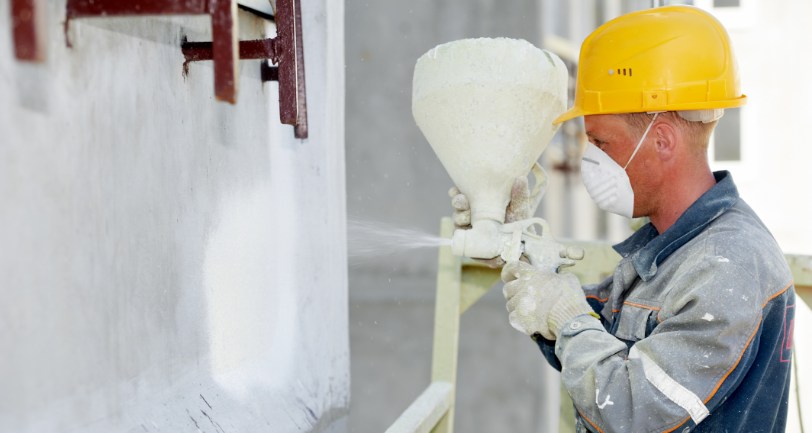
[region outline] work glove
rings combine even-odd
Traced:
[[[515,180],[511,190],[511,198],[506,210],[505,223],[510,223],[532,217],[535,213],[546,188],[547,175],[537,162],[532,169],[535,179],[535,185],[531,193],[528,176],[520,177]],[[453,211],[453,219],[456,229],[471,229],[471,209],[467,197],[455,186],[448,191]]]
[[[530,336],[539,334],[548,340],[556,340],[563,325],[578,316],[585,314],[596,315],[588,303],[578,279],[572,274],[563,274],[541,271],[526,263],[520,261],[510,263],[503,268],[501,277],[504,282],[503,293],[507,302],[507,309],[509,313],[509,322],[513,328]]]

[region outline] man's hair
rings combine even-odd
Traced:
[[[699,121],[689,121],[683,118],[673,111],[670,111],[659,114],[658,119],[666,119],[682,131],[687,140],[689,145],[699,154],[706,155],[711,134],[718,121],[703,123]],[[639,138],[644,132],[653,118],[655,114],[641,113],[629,113],[620,115],[634,133],[635,132]]]

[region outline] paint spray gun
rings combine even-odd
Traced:
[[[584,258],[584,250],[574,246],[565,246],[557,242],[552,235],[548,222],[541,218],[530,218],[508,223],[503,223],[488,219],[477,219],[470,229],[456,229],[451,242],[452,253],[459,256],[481,259],[488,259],[499,257],[507,263],[514,262],[523,258],[538,269],[554,273],[561,268],[574,265],[576,261]],[[546,183],[546,175],[537,162],[532,169],[535,179],[535,186],[530,194],[531,201],[537,202],[543,194]]]
[[[555,241],[549,234],[549,224],[543,218],[530,218],[511,223],[501,224],[496,223],[479,226],[479,230],[473,228],[469,230],[456,230],[452,238],[452,251],[455,255],[483,259],[491,258],[499,256],[507,263],[518,261],[524,256],[528,262],[538,269],[550,272],[556,272],[561,268],[575,265],[575,260],[581,260],[584,256],[583,249],[572,246],[565,246]]]
[[[480,38],[459,40],[437,46],[419,58],[416,64],[413,79],[412,110],[415,121],[453,181],[470,202],[472,229],[456,230],[452,239],[452,250],[456,255],[482,259],[501,257],[507,262],[517,261],[523,256],[537,268],[552,272],[583,257],[583,252],[573,248],[566,248],[553,239],[546,221],[537,217],[505,224],[505,214],[514,180],[532,171],[536,179],[533,194],[540,194],[546,183],[546,176],[536,162],[559,127],[551,122],[565,109],[568,74],[565,65],[555,54],[537,48],[525,40]]]

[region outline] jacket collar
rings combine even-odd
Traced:
[[[646,224],[627,239],[613,247],[623,258],[631,260],[638,274],[645,282],[656,275],[658,265],[664,261],[675,251],[692,239],[714,220],[733,206],[739,199],[738,191],[729,172],[725,171],[720,171],[713,173],[717,183],[692,204],[678,219],[673,225],[662,234],[658,233],[655,227],[650,223]]]

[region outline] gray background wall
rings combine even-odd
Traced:
[[[446,193],[452,183],[414,123],[411,113],[411,80],[415,60],[437,44],[468,37],[519,37],[538,45],[538,2],[521,0],[508,3],[496,0],[462,1],[346,1],[347,168],[348,214],[350,219],[378,221],[399,228],[411,228],[424,233],[438,233],[440,217],[451,214]],[[352,364],[352,388],[350,431],[357,433],[383,432],[429,383],[436,269],[436,249],[403,250],[392,244],[390,253],[375,257],[350,258],[350,325]],[[542,365],[539,350],[508,325],[500,292],[494,290],[462,317],[456,432],[534,431],[541,422],[539,415]],[[350,230],[350,246],[358,234]]]
[[[207,17],[88,19],[71,22],[72,49],[66,48],[62,30],[65,1],[48,2],[48,62],[42,65],[27,65],[13,59],[9,2],[0,3],[0,304],[0,432],[133,432],[346,431],[349,390],[343,129],[343,3],[312,0],[303,5],[310,139],[295,140],[290,126],[279,125],[277,84],[261,84],[258,61],[242,62],[238,102],[234,106],[214,101],[211,63],[195,63],[184,78],[180,45],[183,35],[199,42],[211,38]],[[262,20],[240,12],[242,38],[258,38],[274,32]]]

